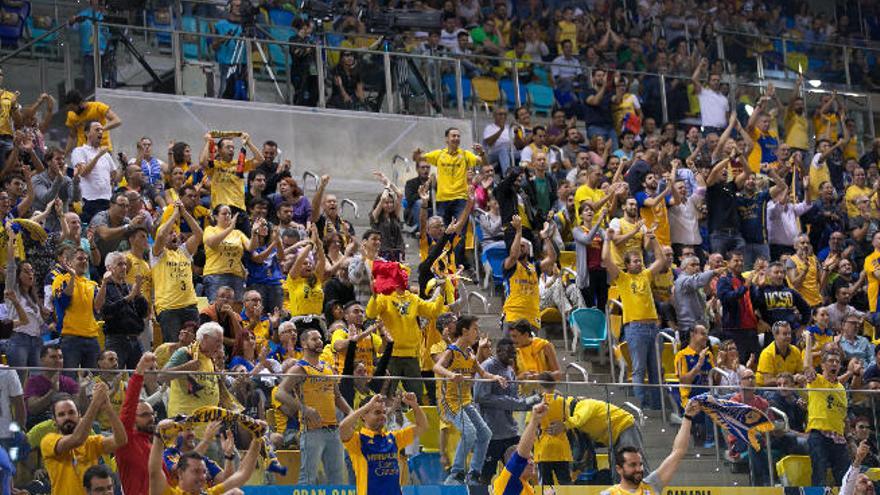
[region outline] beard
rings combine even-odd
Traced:
[[[628,482],[634,484],[634,485],[638,485],[642,482],[643,478],[643,473],[634,473],[630,475],[622,475],[621,477]]]
[[[142,425],[136,425],[136,427],[137,431],[151,435],[155,434],[156,428],[156,427],[155,423],[149,423],[149,424],[141,426]]]
[[[74,431],[77,425],[77,422],[72,421],[68,421],[58,426],[58,431],[64,435],[71,435]]]

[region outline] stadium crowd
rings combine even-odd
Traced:
[[[798,92],[782,102],[771,85],[744,116],[729,107],[718,63],[689,56],[691,85],[699,103],[700,125],[661,124],[646,111],[657,99],[628,93],[615,70],[594,69],[585,95],[540,125],[526,106],[511,115],[500,105],[471,152],[459,129],[448,128],[432,150],[412,150],[418,173],[401,187],[379,172],[368,228],[359,233],[343,215],[328,174],[309,198],[272,139],[257,145],[246,131],[210,131],[200,143],[168,142],[165,157],[149,136],[138,140],[133,158],[114,151],[111,133],[124,123],[109,106],[71,91],[61,102],[69,135],[64,150],[46,142],[56,101],[48,94],[29,104],[7,89],[0,93],[0,143],[5,156],[0,174],[0,257],[4,266],[3,351],[8,365],[0,379],[0,480],[37,493],[46,480],[54,493],[234,493],[257,469],[282,474],[274,450],[300,450],[300,485],[356,483],[360,494],[399,486],[399,453],[429,428],[423,406],[435,406],[441,421],[439,444],[448,484],[495,484],[497,493],[531,493],[532,474],[545,483],[574,484],[598,443],[615,449],[612,495],[640,488],[658,494],[669,483],[692,438],[699,449],[724,443],[729,461],[747,463],[754,485],[769,484],[772,477],[753,446],[733,438],[715,438],[712,422],[692,398],[719,383],[725,396],[763,411],[782,409],[788,421],[771,434],[775,455],[798,453],[811,456],[814,486],[851,480],[860,495],[873,489],[857,470],[880,466],[870,390],[880,389],[880,369],[873,340],[880,294],[880,139],[864,147],[843,99],[830,92],[811,113]],[[681,385],[672,394],[682,424],[669,457],[649,473],[636,417],[611,403],[561,393],[560,349],[539,336],[542,309],[608,308],[608,300],[621,301],[622,335],[636,397],[643,410],[660,409],[660,377],[653,346],[661,331],[681,340],[672,371]],[[463,313],[459,298],[474,269],[473,246],[503,252],[501,338],[491,338],[475,316]],[[557,39],[565,58],[594,44],[576,37]],[[418,260],[406,255],[406,235],[418,238]],[[524,428],[514,413],[532,411]]]

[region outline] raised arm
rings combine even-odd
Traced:
[[[99,382],[95,384],[91,402],[73,432],[69,435],[65,435],[57,441],[54,447],[54,451],[56,455],[64,454],[80,446],[84,443],[91,432],[92,425],[98,413],[108,401],[108,392],[107,385],[103,382]]]
[[[242,486],[249,480],[254,471],[259,453],[263,446],[263,437],[254,436],[251,441],[248,451],[244,457],[238,470],[221,483],[224,490],[233,490]]]
[[[614,234],[613,230],[610,229],[606,231],[609,235],[606,235],[602,248],[602,258],[603,264],[608,274],[609,282],[614,282],[617,278],[619,274],[619,270],[612,258],[611,251],[611,238]]]
[[[528,459],[531,453],[532,449],[537,437],[537,430],[542,419],[546,414],[549,408],[546,404],[542,402],[532,407],[532,413],[530,419],[523,432],[517,445],[517,454],[524,459]]]
[[[216,249],[223,241],[235,228],[237,220],[238,213],[236,213],[231,222],[229,226],[217,233],[203,238],[205,246],[214,249]]]
[[[118,127],[122,124],[122,120],[118,116],[112,109],[108,109],[106,115],[107,123],[103,127],[105,132],[114,129]]]
[[[503,268],[508,270],[513,268],[515,266],[519,259],[521,249],[522,233],[522,223],[519,215],[513,215],[511,219],[511,225],[515,230],[515,235],[510,247],[509,253],[503,264]]]
[[[149,495],[164,495],[168,489],[168,484],[163,469],[163,463],[164,445],[160,437],[154,437],[152,443],[148,460],[149,482]],[[171,420],[164,420],[170,423]]]
[[[727,166],[728,166],[730,162],[730,157],[721,160],[716,163],[712,168],[706,180],[707,187],[710,187],[721,181],[723,178],[722,173]]]
[[[679,464],[687,452],[689,447],[690,435],[693,419],[695,415],[700,413],[702,407],[692,399],[686,405],[680,428],[674,440],[673,444],[672,451],[669,455],[654,472],[659,478],[661,486],[667,486],[677,470]]]
[[[691,80],[694,86],[694,94],[697,95],[702,91],[702,85],[700,81],[701,72],[708,67],[708,61],[706,58],[702,58],[700,62],[696,67],[692,75]]]

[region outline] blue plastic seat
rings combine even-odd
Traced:
[[[431,452],[433,453],[422,452],[410,458],[408,464],[410,475],[414,484],[416,482],[421,485],[438,485],[442,483],[444,479],[444,471],[440,461],[440,456],[439,452]]]
[[[531,105],[535,113],[544,113],[548,117],[555,103],[555,100],[552,88],[543,84],[531,83],[526,86],[530,99]]]
[[[569,316],[570,325],[572,329],[577,329],[580,336],[580,350],[593,349],[600,353],[600,359],[603,355],[602,348],[607,340],[607,334],[606,315],[601,311],[595,308],[580,308],[573,311]]]
[[[456,105],[457,97],[457,90],[455,76],[453,73],[442,76],[441,81],[448,99],[448,107],[452,107]],[[462,93],[465,106],[469,103],[472,93],[471,80],[465,77],[462,77]]]
[[[201,60],[210,61],[207,38],[204,34],[210,31],[206,21],[200,20],[193,16],[185,15],[181,18],[181,30],[190,33],[199,33],[195,35],[182,34],[181,38],[184,58],[188,60],[199,60],[201,55]]]
[[[493,285],[493,289],[504,284],[504,271],[503,264],[508,255],[507,248],[500,246],[496,247],[492,247],[483,251],[481,254],[481,260],[484,266],[488,266],[491,271]]]
[[[508,79],[500,79],[499,84],[508,110],[513,110],[516,106],[516,97],[515,86],[512,80]],[[523,104],[527,103],[528,95],[523,85],[520,85],[520,103]]]

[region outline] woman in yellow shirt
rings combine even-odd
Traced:
[[[213,216],[215,225],[207,227],[204,231],[204,242],[206,259],[203,274],[206,295],[209,301],[214,301],[219,287],[228,286],[234,290],[236,300],[241,300],[244,294],[245,276],[245,270],[241,260],[245,251],[254,250],[253,241],[235,227],[238,217],[238,212],[233,216],[229,206],[221,204],[214,208]]]
[[[292,317],[300,316],[315,315],[315,319],[310,322],[302,322],[296,324],[301,334],[303,328],[313,328],[321,330],[320,321],[317,316],[322,314],[324,302],[323,284],[325,276],[325,257],[323,244],[318,237],[317,229],[313,223],[310,227],[310,241],[298,253],[285,282],[288,296],[290,312]],[[314,259],[310,256],[314,250]]]
[[[517,357],[516,366],[517,378],[521,380],[534,380],[541,372],[550,372],[557,380],[562,377],[555,349],[549,341],[533,336],[533,326],[527,321],[522,319],[511,324],[509,335],[517,349]]]

